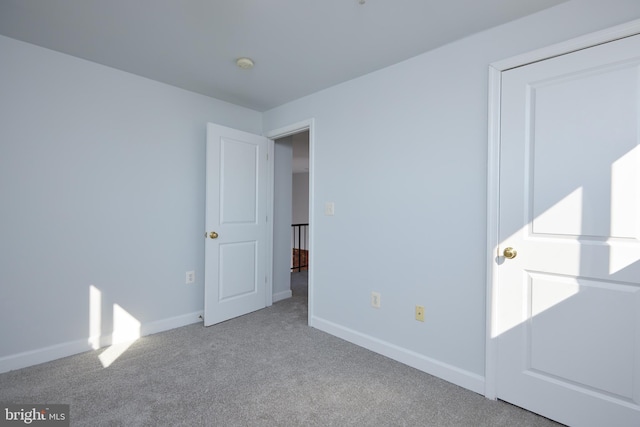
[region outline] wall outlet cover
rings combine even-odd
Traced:
[[[371,295],[371,303],[372,307],[376,308],[380,308],[381,304],[381,296],[379,292],[372,292]]]
[[[190,271],[186,272],[186,279],[185,283],[187,284],[191,284],[195,283],[195,271]]]

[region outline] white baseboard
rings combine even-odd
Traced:
[[[310,319],[313,327],[370,350],[480,394],[484,393],[485,382],[484,377],[419,354],[317,317]],[[0,373],[23,368],[84,352],[93,350],[88,338],[55,345],[7,356],[0,358]],[[149,335],[199,322],[202,311],[151,322],[141,325],[141,336]],[[291,291],[273,294],[273,302],[291,297]],[[103,337],[102,342],[111,342],[111,337]]]
[[[433,359],[412,351],[358,332],[318,317],[314,317],[310,323],[313,327],[370,350],[434,376],[480,394],[484,394],[485,378],[482,376]]]
[[[87,336],[87,338],[55,345],[7,356],[0,358],[0,373],[16,370],[88,351],[94,350]],[[183,315],[142,324],[140,328],[140,336],[145,336],[203,321],[198,317],[204,314],[200,311]],[[111,342],[111,335],[99,337],[99,342],[109,345]]]
[[[151,322],[141,325],[141,336],[151,335],[157,333],[203,321],[204,311],[198,311],[182,315]]]
[[[74,341],[50,346],[38,349],[7,356],[0,358],[0,373],[2,373],[27,367],[50,361],[91,350],[92,349],[88,339]]]
[[[293,297],[292,296],[292,291],[291,290],[280,292],[273,294],[273,298],[272,300],[274,303],[281,300],[282,300]]]

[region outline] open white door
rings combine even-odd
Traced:
[[[204,315],[204,325],[208,326],[266,307],[266,290],[268,282],[268,229],[269,221],[267,213],[268,199],[268,158],[269,140],[264,137],[213,124],[207,124],[206,176],[205,294]]]
[[[578,426],[640,426],[640,147],[640,36],[634,36],[502,72],[501,109],[499,247],[496,259],[496,280],[493,285],[496,302],[492,337],[498,342],[496,393],[497,397],[566,424]]]

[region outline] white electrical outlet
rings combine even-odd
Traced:
[[[191,284],[195,283],[195,271],[190,271],[186,272],[186,284]]]
[[[372,292],[371,295],[371,306],[375,308],[380,308],[381,304],[381,296],[379,292]]]

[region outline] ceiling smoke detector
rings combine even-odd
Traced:
[[[245,57],[241,57],[236,60],[236,62],[237,66],[243,69],[249,69],[253,68],[254,64],[253,60],[249,58]]]

